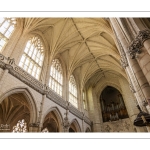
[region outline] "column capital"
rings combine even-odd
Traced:
[[[129,47],[129,54],[133,60],[134,59],[136,58],[136,54],[138,53],[139,55],[141,52],[141,50],[140,49],[144,46],[140,43],[142,42],[137,38],[134,39],[136,40],[133,40]]]
[[[30,122],[29,127],[39,127],[39,123],[31,123]]]
[[[146,29],[138,32],[140,33],[137,35],[137,37],[140,41],[143,47],[144,40],[145,41],[147,41],[145,40],[150,39],[150,30],[148,29]]]
[[[131,43],[129,47],[129,53],[132,59],[136,58],[136,54],[140,54],[141,52],[141,50],[139,50],[143,47],[143,43],[147,40],[150,39],[150,30],[148,29],[143,30],[139,31],[138,35],[136,37]]]
[[[120,62],[122,67],[125,68],[128,66],[128,63],[125,55],[121,55],[121,57]]]

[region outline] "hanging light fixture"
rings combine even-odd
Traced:
[[[150,114],[146,113],[142,111],[139,105],[137,105],[137,109],[138,108],[140,112],[137,116],[137,117],[134,121],[134,125],[137,126],[141,127],[146,126],[150,126]]]

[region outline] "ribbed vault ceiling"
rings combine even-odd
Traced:
[[[60,55],[65,63],[65,65],[69,75],[73,73],[76,75],[80,76],[79,80],[82,87],[89,82],[93,82],[93,84],[98,83],[101,79],[101,77],[107,75],[107,72],[111,73],[119,77],[125,76],[124,72],[120,64],[120,56],[118,50],[114,41],[114,35],[108,20],[101,18],[22,18],[23,22],[24,30],[29,33],[40,33],[45,41],[47,46],[49,50],[49,59],[52,59]]]

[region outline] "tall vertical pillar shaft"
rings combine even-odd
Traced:
[[[126,40],[125,36],[123,34],[123,30],[122,32],[121,28],[118,23],[117,19],[113,18],[110,18],[110,20],[115,31],[119,40],[121,43],[124,49],[124,50],[127,55],[126,55],[129,65],[132,69],[137,79],[137,81],[138,81],[142,91],[146,99],[149,103],[150,106],[150,100],[149,102],[150,96],[150,87],[148,81],[147,83],[147,79],[146,79],[144,74],[139,64],[136,59],[131,59],[131,58],[128,54],[130,54],[132,57],[132,54],[133,54],[135,53],[128,53],[131,51],[129,50],[133,47],[129,47],[131,48],[128,50],[129,46],[129,42],[131,41]],[[138,42],[137,40],[137,44],[138,46]],[[133,56],[134,57],[134,55]]]

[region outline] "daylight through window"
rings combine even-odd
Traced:
[[[63,82],[62,69],[61,65],[58,59],[54,59],[52,62],[52,65],[50,71],[50,72],[49,87],[53,90],[58,94],[61,96],[62,96],[62,86]]]
[[[1,53],[3,49],[7,43],[9,39],[15,28],[16,22],[15,18],[0,18],[0,51]]]
[[[21,67],[26,71],[37,79],[39,79],[40,75],[43,62],[44,56],[44,49],[41,41],[38,37],[34,37],[30,39],[27,43],[25,48],[24,53],[21,58],[19,65]]]
[[[77,102],[77,89],[75,80],[73,75],[70,76],[69,85],[69,101],[76,107],[78,107]]]

